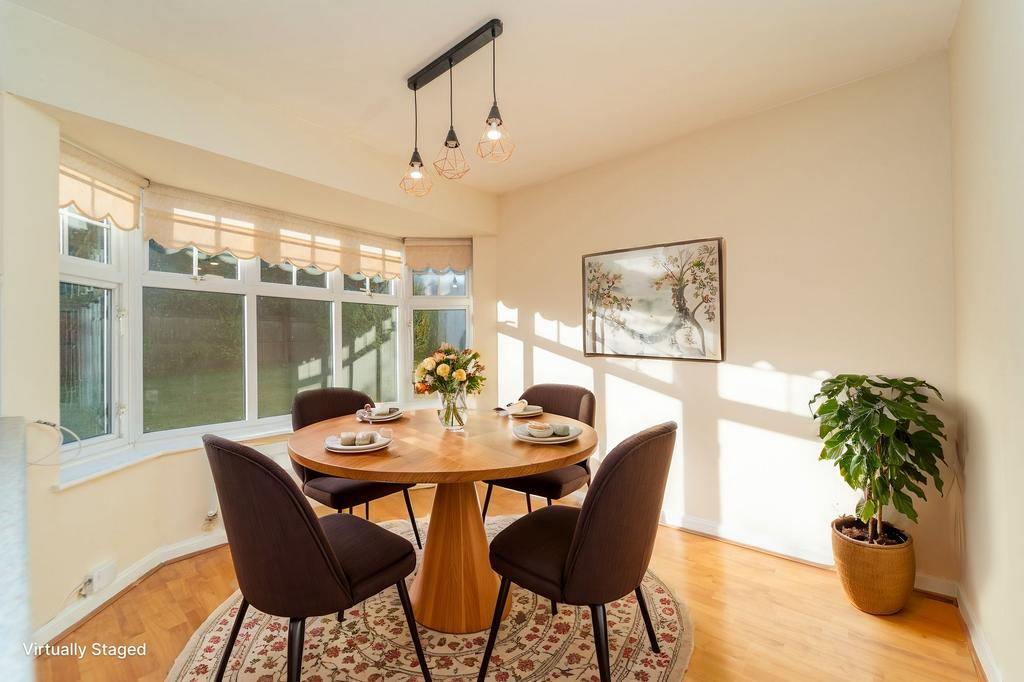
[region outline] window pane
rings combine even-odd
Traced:
[[[290,263],[271,264],[261,259],[260,264],[260,281],[267,283],[288,284],[292,284],[292,275],[293,267]]]
[[[146,432],[199,425],[243,420],[245,413],[244,346],[244,295],[146,287],[143,292],[143,425]]]
[[[364,275],[357,273],[353,275],[344,274],[344,290],[348,291],[365,292],[367,289],[366,279]]]
[[[298,269],[296,273],[296,285],[303,286],[325,288],[327,285],[327,277],[325,272],[311,265],[310,267]]]
[[[111,433],[110,386],[111,290],[61,282],[59,286],[60,314],[60,418],[62,425],[74,431],[82,440]]]
[[[227,279],[238,279],[238,262],[236,258],[227,252],[216,255],[210,255],[199,251],[197,260],[198,272],[199,276],[210,276],[219,277]]]
[[[392,295],[394,292],[394,288],[395,280],[386,280],[379,277],[375,277],[370,279],[369,290],[371,293]]]
[[[264,417],[288,414],[296,393],[305,390],[330,386],[332,344],[331,321],[331,303],[327,301],[312,301],[259,296],[257,302],[258,417]]]
[[[377,402],[398,401],[397,380],[397,308],[393,306],[347,302],[342,304],[342,370],[339,381],[340,385],[365,392]]]
[[[149,270],[189,275],[193,275],[193,247],[187,247],[177,250],[165,248],[153,240],[149,240]]]
[[[463,309],[454,309],[450,310],[413,310],[414,345],[413,362],[414,367],[429,354],[436,350],[438,346],[445,342],[449,343],[460,349],[466,347],[467,312]]]
[[[466,296],[466,275],[464,271],[455,271],[450,269],[439,273],[432,270],[413,271],[413,296]]]
[[[69,210],[66,214],[67,255],[103,263],[109,263],[109,253],[108,248],[109,230],[108,226],[93,222],[71,214]]]

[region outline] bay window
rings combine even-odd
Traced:
[[[112,291],[106,288],[61,282],[59,286],[60,314],[60,422],[83,440],[110,434],[112,430],[111,370]]]
[[[300,391],[327,387],[332,384],[332,305],[330,301],[297,299],[265,296],[256,296],[257,333],[257,358],[258,416],[262,418],[289,414],[295,394]]]

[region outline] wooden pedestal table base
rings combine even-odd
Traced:
[[[448,633],[469,633],[489,629],[500,582],[489,566],[488,543],[482,521],[477,493],[473,483],[437,484],[421,565],[415,577],[410,593],[416,620],[427,628]],[[505,609],[506,616],[510,606],[510,600]]]

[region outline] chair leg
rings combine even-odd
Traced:
[[[223,678],[230,657],[232,652],[233,646],[245,617],[249,604],[245,598],[243,597],[237,613],[221,660],[214,678],[215,682],[220,682]]]
[[[526,493],[526,501],[527,505],[528,513],[532,513],[532,506],[531,495],[528,493]]]
[[[345,619],[344,616],[344,610],[342,610],[337,613],[337,619],[339,623],[343,623]]]
[[[551,600],[551,611],[553,616],[557,616],[558,615],[557,602],[553,600]]]
[[[371,503],[368,502],[364,503],[364,516],[366,520],[369,520],[370,510],[370,504]]]
[[[596,651],[601,682],[611,682],[609,655],[607,632],[607,624],[605,604],[590,605],[592,617],[592,623],[595,641]]]
[[[418,660],[425,682],[431,682],[431,677],[419,637],[418,630],[407,588],[404,579],[395,584],[398,592],[406,618]]]
[[[651,647],[654,653],[660,653],[660,648],[658,643],[653,625],[641,588],[638,586],[635,590],[636,597],[642,617],[644,621]]]
[[[348,512],[350,515],[353,514],[353,507],[349,507],[348,510]]]
[[[477,680],[480,682],[484,682],[498,632],[501,622],[505,604],[507,600],[511,582],[509,578],[502,576],[501,580],[491,627],[488,639]]]
[[[486,521],[486,516],[493,489],[493,484],[488,484],[486,492],[485,499],[483,506],[482,514],[482,518]]]
[[[300,682],[303,652],[305,622],[305,618],[292,618],[289,623],[288,640],[287,667],[287,682]]]
[[[547,506],[552,506],[553,502],[552,503],[552,498],[548,497],[547,499],[546,497],[547,502]]]
[[[408,489],[403,490],[403,494],[416,542],[418,548],[422,550],[422,546],[414,511]]]

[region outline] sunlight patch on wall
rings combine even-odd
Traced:
[[[497,320],[499,324],[506,324],[512,327],[518,327],[518,309],[505,306],[502,301],[497,301]]]
[[[775,370],[772,365],[764,361],[760,361],[749,367],[723,362],[717,366],[719,396],[724,399],[776,411],[809,416],[807,402],[817,391],[821,380],[815,377],[788,374]]]
[[[718,468],[720,523],[726,534],[740,528],[747,537],[743,541],[821,563],[831,563],[829,521],[854,507],[858,495],[846,486],[828,463],[817,461],[821,445],[816,440],[797,437],[737,422],[719,419],[718,424],[719,460]]]
[[[572,384],[584,387],[592,391],[594,390],[594,373],[592,368],[587,365],[535,346],[533,352],[533,383],[561,383]]]
[[[582,325],[569,325],[559,321],[559,341],[562,345],[582,353],[583,349],[583,330]]]
[[[674,378],[674,362],[669,360],[640,359],[628,358],[606,358],[607,362],[612,365],[639,373],[654,379],[671,384]]]
[[[545,319],[539,312],[534,314],[534,333],[538,336],[556,342],[558,341],[558,321]]]
[[[497,373],[498,395],[499,404],[503,405],[517,400],[524,390],[524,345],[522,341],[507,335],[498,333],[498,352]]]
[[[685,515],[685,498],[683,447],[683,406],[679,399],[639,385],[609,373],[606,377],[605,402],[605,428],[604,451],[609,452],[624,439],[646,428],[668,421],[676,421],[678,428],[673,454],[673,460],[662,506],[662,518],[676,523]]]

